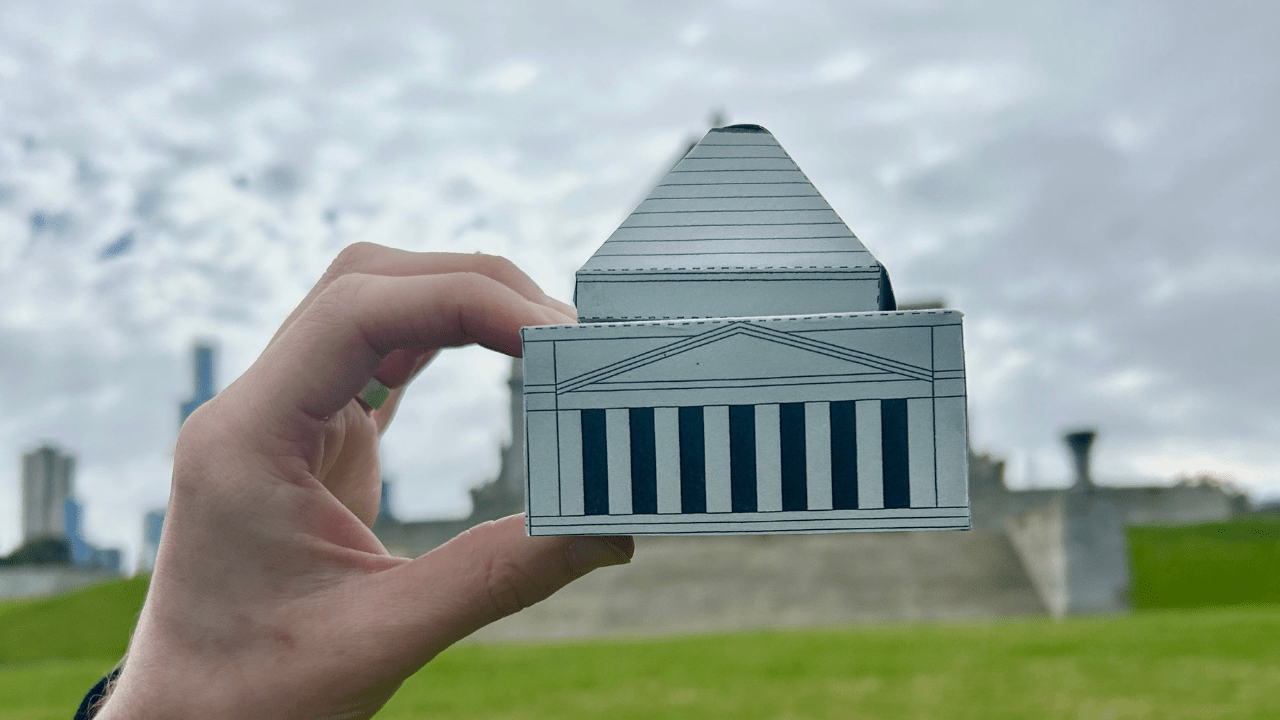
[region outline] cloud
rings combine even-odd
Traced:
[[[49,438],[79,455],[89,535],[99,542],[136,546],[142,513],[164,499],[178,404],[189,395],[189,346],[194,337],[217,337],[223,386],[246,367],[343,245],[368,239],[411,249],[506,253],[558,298],[570,297],[573,273],[658,179],[713,108],[772,129],[832,204],[890,269],[900,296],[943,296],[966,313],[974,442],[1035,466],[1042,481],[1068,476],[1058,435],[1063,426],[1098,424],[1100,477],[1159,477],[1218,468],[1260,492],[1280,492],[1275,455],[1280,387],[1262,374],[1280,351],[1272,316],[1280,300],[1280,222],[1272,207],[1279,190],[1275,43],[1280,11],[1174,3],[1097,7],[1061,2],[1020,13],[995,0],[946,10],[928,5],[750,2],[704,9],[662,0],[642,7],[523,4],[424,6],[376,0],[354,10],[340,3],[193,2],[169,12],[148,3],[14,0],[0,5],[0,363],[0,455],[0,513],[17,506],[16,455]],[[468,485],[493,473],[506,427],[502,357],[469,350],[448,353],[422,377],[383,448],[403,517],[461,513]],[[13,524],[0,523],[0,547],[17,543]]]
[[[480,90],[496,91],[504,93],[512,93],[525,89],[537,79],[541,71],[537,65],[527,60],[520,59],[503,62],[483,72],[476,78],[475,84]]]
[[[828,58],[819,63],[815,71],[818,81],[825,84],[831,84],[846,83],[859,77],[865,72],[870,64],[870,60],[863,54],[855,51],[844,51]]]

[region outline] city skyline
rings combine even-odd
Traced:
[[[77,453],[88,537],[137,555],[143,513],[165,503],[178,406],[191,398],[189,355],[193,338],[217,338],[223,386],[244,371],[341,246],[361,239],[415,249],[509,255],[552,295],[568,301],[573,274],[719,108],[728,122],[769,126],[852,231],[890,268],[903,300],[938,296],[965,313],[973,444],[1009,458],[1014,484],[1066,482],[1071,473],[1058,436],[1074,426],[1098,425],[1097,477],[1112,481],[1165,480],[1204,472],[1233,477],[1262,499],[1280,496],[1280,389],[1256,375],[1280,349],[1269,315],[1280,300],[1280,220],[1270,205],[1280,189],[1275,116],[1277,10],[1179,2],[1102,5],[926,2],[906,6],[734,1],[619,8],[508,4],[430,8],[372,1],[357,12],[305,3],[192,3],[173,13],[142,3],[14,0],[0,12],[0,367],[0,456],[0,550],[17,545],[20,455],[48,439]],[[446,352],[418,381],[382,446],[399,513],[407,518],[465,514],[469,487],[495,475],[506,430],[505,357],[470,349]]]

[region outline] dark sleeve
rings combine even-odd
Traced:
[[[106,690],[109,684],[115,681],[120,672],[121,668],[117,667],[101,680],[86,694],[75,715],[73,720],[91,720],[97,713],[99,705],[106,695]]]

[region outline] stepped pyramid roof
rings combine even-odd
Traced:
[[[886,310],[894,306],[888,274],[825,200],[769,131],[758,125],[735,125],[711,130],[679,162],[577,273],[576,300],[582,322],[683,318],[764,316]]]

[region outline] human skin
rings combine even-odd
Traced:
[[[483,255],[417,254],[362,243],[345,249],[244,375],[192,414],[184,424],[176,445],[170,502],[151,586],[119,678],[96,717],[105,720],[136,718],[369,718],[407,678],[449,645],[489,623],[539,601],[594,568],[628,562],[635,548],[629,537],[526,538],[523,515],[479,525],[419,559],[391,557],[372,531],[381,491],[377,445],[407,384],[441,348],[475,343],[516,357],[521,354],[519,327],[577,322],[573,308],[550,298],[507,260]],[[387,402],[375,411],[355,398],[371,376],[393,389]]]

